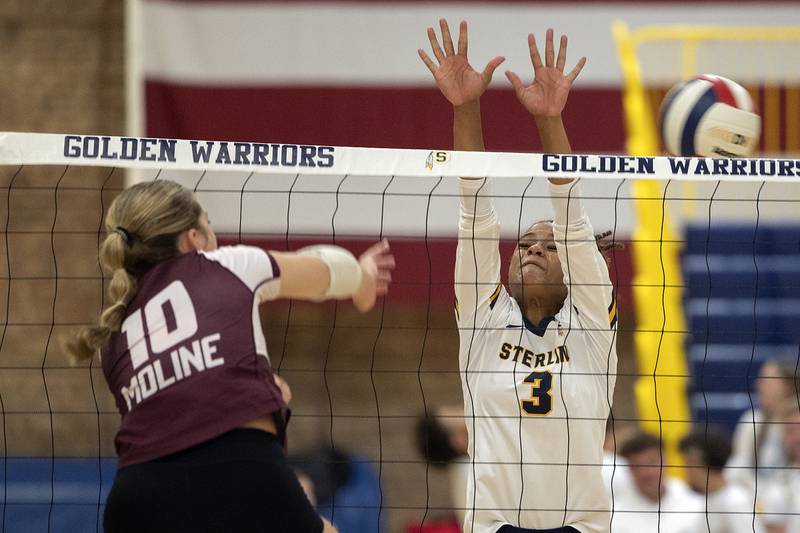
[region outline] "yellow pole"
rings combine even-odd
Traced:
[[[633,257],[634,269],[633,290],[637,321],[637,327],[634,337],[640,375],[634,386],[635,394],[643,428],[663,438],[666,464],[676,467],[682,465],[682,458],[678,450],[678,442],[689,430],[691,418],[686,388],[688,377],[684,346],[685,324],[682,303],[682,273],[679,261],[681,246],[672,228],[663,198],[665,194],[665,183],[652,180],[640,181],[633,184],[637,222],[633,237]],[[682,470],[671,468],[673,474],[682,475]]]
[[[680,246],[676,239],[663,201],[664,189],[662,183],[654,180],[636,180],[632,185],[637,221],[633,237],[633,256],[634,270],[633,289],[637,320],[637,327],[634,338],[640,375],[634,387],[638,411],[643,429],[662,436],[664,444],[664,460],[673,474],[682,475],[682,458],[677,447],[678,441],[687,433],[691,419],[686,392],[687,374],[684,350],[684,322],[682,304],[682,275],[679,262]],[[655,155],[660,150],[655,122],[648,106],[636,55],[636,40],[624,22],[614,22],[612,30],[618,49],[625,84],[623,102],[628,138],[627,151],[633,155]]]

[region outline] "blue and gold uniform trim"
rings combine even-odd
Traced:
[[[487,299],[489,303],[490,311],[494,308],[503,287],[502,283],[498,283],[498,284],[493,293]],[[460,305],[458,300],[456,296],[454,303],[454,306],[457,319],[460,320]]]
[[[495,290],[490,296],[488,300],[489,300],[489,304],[490,310],[492,310],[496,303],[500,294],[502,287],[502,283],[498,283],[498,284]]]
[[[520,400],[521,411],[528,416],[546,416],[552,411],[552,396],[551,392],[552,384],[552,375],[550,371],[532,372],[523,382],[531,386],[531,394],[530,399]]]
[[[616,326],[617,322],[617,310],[616,295],[612,290],[612,299],[611,303],[608,308],[609,314],[610,329],[612,329]]]

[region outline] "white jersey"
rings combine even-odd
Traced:
[[[759,490],[759,507],[763,507],[763,513],[762,517],[764,524],[784,533],[800,533],[800,468],[796,465],[791,465],[783,468],[774,476],[769,485]],[[752,510],[752,499],[744,510]]]
[[[788,458],[783,443],[783,425],[768,423],[764,411],[758,409],[744,411],[736,426],[732,443],[732,454],[727,464],[726,477],[731,481],[754,490],[756,486],[756,476],[759,492],[788,464]],[[757,441],[759,445],[757,457],[755,447]]]
[[[484,186],[477,194],[483,180],[461,180],[462,208],[455,272],[456,309],[460,338],[460,365],[471,456],[464,532],[469,533],[492,533],[505,524],[525,528],[554,528],[570,525],[583,533],[608,532],[610,517],[610,498],[602,475],[604,435],[614,390],[617,359],[615,343],[616,307],[605,259],[598,250],[591,225],[584,214],[575,184],[550,187],[555,211],[554,235],[568,293],[563,307],[551,321],[537,325],[530,324],[501,283],[500,227]],[[468,216],[468,203],[477,206],[481,200],[484,207],[479,216]]]
[[[728,483],[722,489],[706,495],[705,512],[697,516],[697,523],[693,531],[704,533],[764,533],[764,528],[760,514],[754,514],[754,501],[748,490],[732,483]]]
[[[643,496],[638,490],[624,491],[619,494],[615,492],[614,513],[611,529],[611,533],[707,533],[704,510],[705,504],[704,498],[691,490],[687,484],[680,480],[668,476],[663,479],[664,492],[659,501],[653,501]],[[737,530],[737,533],[752,533],[751,528]]]

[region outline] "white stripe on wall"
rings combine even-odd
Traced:
[[[570,65],[582,54],[590,58],[579,83],[596,86],[619,86],[620,74],[610,28],[612,20],[623,19],[633,27],[645,24],[683,23],[688,24],[800,24],[800,11],[795,4],[726,3],[722,4],[589,4],[577,3],[536,5],[492,3],[340,3],[178,3],[158,0],[143,2],[140,40],[145,74],[150,79],[208,85],[311,85],[368,86],[373,85],[431,86],[430,75],[417,56],[417,47],[428,47],[425,28],[436,23],[439,17],[447,17],[455,33],[460,17],[470,22],[470,58],[481,67],[494,55],[506,55],[506,67],[526,76],[531,71],[525,39],[529,31],[540,37],[549,26],[570,36]],[[493,80],[496,86],[507,83],[501,72]]]

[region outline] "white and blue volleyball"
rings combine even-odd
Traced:
[[[732,80],[717,75],[705,74],[675,85],[666,95],[662,103],[660,113],[661,136],[665,147],[669,153],[680,156],[743,157],[750,155],[757,148],[761,125],[761,119],[755,112],[752,99],[746,89]]]

